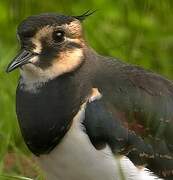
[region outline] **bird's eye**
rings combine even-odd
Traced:
[[[60,42],[64,41],[64,35],[65,33],[61,30],[56,30],[58,31],[54,31],[53,34],[53,39],[56,43],[60,43]]]

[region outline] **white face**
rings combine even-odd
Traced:
[[[55,78],[65,73],[71,72],[75,70],[81,64],[83,60],[83,53],[82,49],[75,49],[71,51],[63,52],[56,60],[56,58],[52,61],[52,65],[44,69],[40,68],[39,66],[35,66],[34,63],[38,63],[36,62],[40,59],[38,57],[34,57],[30,60],[32,63],[27,64],[23,66],[22,67],[20,70],[22,78],[23,83],[33,85],[36,83],[43,83]]]
[[[81,24],[77,20],[67,25],[67,24],[60,26],[56,27],[50,26],[46,26],[40,29],[31,39],[33,46],[34,47],[32,51],[38,55],[33,57],[28,61],[31,63],[24,65],[21,69],[21,73],[24,78],[37,79],[41,80],[46,79],[44,80],[52,79],[58,76],[71,71],[75,70],[81,63],[83,59],[83,51],[84,43],[81,37]],[[56,32],[56,36],[54,35]]]
[[[48,25],[41,28],[32,36],[28,38],[23,38],[19,37],[21,44],[22,48],[26,52],[21,52],[14,62],[12,66],[15,64],[17,68],[21,62],[21,58],[28,60],[23,63],[20,67],[21,77],[22,75],[22,81],[21,83],[25,85],[25,89],[31,90],[34,87],[40,86],[42,84],[63,74],[68,73],[73,71],[80,66],[84,59],[83,50],[85,48],[85,44],[82,35],[82,31],[80,21],[76,20],[68,24],[64,24],[60,26],[53,26]]]

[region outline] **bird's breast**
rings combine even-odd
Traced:
[[[19,86],[17,90],[17,96],[16,103],[17,115],[19,122],[20,128],[25,141],[27,145],[32,152],[37,155],[47,153],[55,147],[60,141],[69,128],[72,122],[73,118],[79,109],[81,103],[87,94],[84,90],[81,94],[77,88],[80,86],[76,86],[70,81],[62,81],[57,81],[51,82],[42,88],[36,93],[29,92],[24,90]]]
[[[90,141],[88,136],[85,131],[85,127],[81,124],[85,117],[85,104],[82,107],[75,117],[74,116],[73,122],[69,130],[65,135],[59,145],[52,150],[49,154],[39,156],[38,159],[39,163],[46,173],[47,177],[47,180],[97,180],[95,179],[104,180],[118,180],[122,179],[127,180],[131,179],[132,180],[153,180],[156,178],[146,170],[140,170],[134,166],[132,162],[126,157],[119,157],[114,155],[108,145],[104,149],[100,150],[96,150]]]
[[[63,139],[57,147],[47,155],[42,155],[37,158],[42,167],[45,171],[47,175],[47,180],[81,180],[79,179],[88,180],[93,180],[97,179],[102,180],[116,180],[116,173],[115,169],[116,167],[113,156],[110,149],[108,147],[102,151],[98,151],[92,146],[83,126],[82,125],[82,121],[84,117],[84,113],[83,109],[81,109],[77,114],[73,120],[72,125],[69,130],[66,134]],[[84,108],[84,104],[82,108],[83,108]]]

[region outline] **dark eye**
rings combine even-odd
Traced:
[[[56,43],[60,43],[60,42],[64,41],[64,35],[65,33],[61,30],[56,30],[58,31],[54,31],[53,34],[53,39]]]

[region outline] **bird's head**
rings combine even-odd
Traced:
[[[33,16],[29,17],[22,22],[18,27],[17,31],[17,35],[21,46],[21,49],[19,53],[9,65],[7,68],[7,72],[10,72],[19,67],[20,67],[22,76],[26,78],[41,79],[45,81],[66,73],[74,71],[77,68],[83,63],[84,58],[83,52],[86,45],[84,40],[82,32],[81,21],[91,14],[89,11],[80,16],[68,16],[50,13]]]

